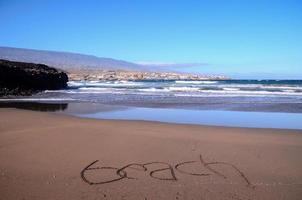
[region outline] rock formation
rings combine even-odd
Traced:
[[[0,60],[0,96],[11,95],[29,95],[36,92],[44,90],[54,90],[64,88],[67,86],[68,78],[67,74],[62,71],[56,69],[51,67],[49,67],[43,64],[39,64],[19,62],[14,62],[6,60]]]

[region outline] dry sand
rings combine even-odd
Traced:
[[[132,121],[118,121],[83,119],[50,113],[44,113],[11,109],[0,109],[0,199],[6,200],[15,199],[112,199],[168,199],[233,199],[237,200],[260,199],[302,199],[302,131],[213,127]]]

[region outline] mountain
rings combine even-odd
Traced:
[[[57,68],[66,71],[71,81],[72,80],[148,80],[152,79],[179,80],[218,80],[225,79],[228,77],[220,76],[198,75],[177,72],[166,67],[162,66],[149,64],[138,64],[125,61],[82,54],[63,52],[39,50],[5,47],[0,47],[0,59],[19,62],[34,63],[44,64],[48,66]]]
[[[44,64],[65,70],[89,69],[93,69],[93,70],[97,69],[114,70],[121,69],[119,70],[140,71],[149,71],[147,66],[145,66],[125,61],[108,58],[98,57],[90,55],[81,54],[75,53],[61,52],[53,51],[37,50],[18,48],[4,47],[0,47],[0,59],[23,62],[35,63],[39,63]]]

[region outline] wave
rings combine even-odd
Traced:
[[[68,83],[68,87],[72,87],[70,88],[77,87],[95,87],[110,86],[115,87],[122,86],[126,87],[133,86],[138,86],[142,84],[138,82],[122,81],[88,81],[71,81],[69,82]]]
[[[69,87],[79,86],[83,86],[85,84],[82,82],[74,81],[70,81],[67,83]]]
[[[294,96],[302,96],[302,94],[300,91],[299,93],[295,92],[283,91],[283,92],[265,91],[246,91],[238,90],[234,91],[222,90],[211,90],[203,91],[201,90],[202,93],[208,93],[225,94],[229,94],[246,95],[278,95],[283,96],[281,95],[287,96],[285,95]]]
[[[298,86],[282,86],[284,85],[278,86],[271,86],[264,85],[260,86],[260,88],[267,89],[279,89],[284,90],[288,89],[289,90],[294,90],[292,89],[297,90],[302,90],[302,87]]]
[[[94,90],[102,91],[106,91],[107,89],[107,91],[111,88],[107,88],[95,87],[82,87],[78,89],[81,90],[87,90],[96,91]]]
[[[281,90],[259,90],[257,89],[253,90],[249,90],[238,88],[228,88],[230,87],[222,88],[210,88],[188,87],[166,87],[158,88],[154,87],[146,88],[112,88],[92,87],[82,87],[77,89],[61,90],[48,90],[44,93],[64,93],[75,94],[80,93],[78,94],[101,93],[135,93],[139,94],[150,93],[163,93],[161,94],[170,93],[202,93],[200,94],[213,93],[219,94],[221,95],[226,94],[249,95],[289,95],[302,96],[302,91],[291,90],[287,89]]]
[[[257,84],[274,85],[302,85],[302,80],[236,80],[232,79],[234,80],[226,80],[218,81],[222,83],[235,84]]]
[[[231,91],[237,91],[241,89],[239,88],[230,88],[226,87],[221,89],[224,89],[222,90]]]
[[[219,82],[216,81],[175,81],[175,83],[184,84],[214,84]]]
[[[201,88],[191,87],[169,87],[167,88],[171,91],[177,92],[178,91],[192,91],[190,92],[195,91],[199,91],[200,89]]]
[[[277,85],[263,84],[265,82],[260,80],[261,84],[255,84],[255,81],[244,81],[246,82],[234,81],[237,83],[233,83],[230,81],[175,81],[169,82],[147,81],[73,81],[68,82],[69,89],[65,90],[45,91],[47,93],[53,93],[84,94],[102,94],[106,93],[111,94],[121,94],[158,95],[172,95],[183,96],[187,95],[203,96],[215,95],[220,96],[231,96],[229,95],[241,96],[298,96],[302,97],[302,85],[293,84],[291,85],[281,84]]]
[[[147,92],[169,92],[169,89],[167,88],[141,88],[143,89],[138,89],[138,91]]]

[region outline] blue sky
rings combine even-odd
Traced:
[[[210,0],[206,1],[198,0],[124,0],[116,1],[112,0],[102,1],[30,0],[0,0],[0,21],[1,25],[0,38],[0,46],[5,46],[38,49],[74,52],[121,59],[134,62],[155,63],[189,63],[182,68],[184,71],[227,75],[237,78],[302,78],[302,1],[298,0],[219,0]],[[178,64],[174,69],[181,69]],[[196,63],[201,63],[199,67]]]

